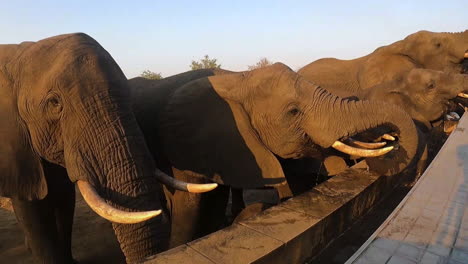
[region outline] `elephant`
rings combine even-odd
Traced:
[[[453,33],[439,33],[427,31],[419,31],[408,36],[404,39],[391,44],[387,46],[377,48],[374,52],[362,57],[350,60],[341,60],[334,58],[325,58],[317,60],[301,68],[298,73],[313,82],[340,96],[345,97],[353,95],[357,91],[369,88],[378,84],[400,78],[402,74],[406,73],[410,70],[416,68],[423,68],[444,71],[452,73],[462,73],[467,72],[468,66],[466,62],[468,57],[468,29],[463,32]]]
[[[421,124],[421,129],[427,130],[432,128],[432,123],[443,118],[446,113],[450,110],[450,101],[460,98],[468,98],[468,75],[464,74],[459,74],[419,68],[416,68],[411,70],[401,78],[394,80],[382,83],[365,90],[358,91],[355,96],[361,100],[383,101],[400,106],[403,109],[417,122]]]
[[[279,189],[288,184],[278,159],[299,159],[307,157],[320,158],[328,151],[335,149],[351,155],[366,157],[369,168],[385,175],[391,175],[413,169],[418,151],[418,135],[414,124],[407,113],[390,104],[348,100],[336,96],[308,81],[282,63],[277,64],[251,71],[219,74],[210,70],[203,72],[208,76],[171,85],[177,78],[155,82],[145,87],[144,80],[138,79],[129,80],[131,88],[137,90],[133,93],[132,102],[134,113],[158,168],[177,179],[191,182],[199,179],[200,184],[207,180],[222,184],[216,190],[203,194],[188,194],[165,188],[165,192],[172,224],[172,231],[184,229],[183,233],[172,232],[170,246],[177,246],[205,233],[203,225],[224,217],[228,186],[236,189],[274,187]],[[380,144],[388,145],[377,149],[358,148],[342,143],[345,139],[376,128],[386,135]],[[200,73],[188,72],[178,76],[189,76]]]
[[[447,135],[454,128],[453,123],[457,120],[451,121],[443,120],[450,111],[458,110],[454,101],[460,98],[467,98],[468,86],[468,75],[420,68],[415,68],[392,81],[387,81],[377,85],[361,90],[354,92],[352,96],[346,97],[352,100],[368,100],[376,102],[384,102],[396,105],[408,113],[416,124],[420,137],[420,143],[424,149],[417,167],[416,179],[422,174],[434,155],[432,148],[439,149],[444,141],[445,135],[440,135],[439,131],[433,128],[441,123]],[[337,174],[347,168],[344,160],[335,156],[327,157],[329,162],[325,164],[327,171],[333,171],[333,174]],[[432,149],[427,149],[430,144]],[[448,127],[447,124],[453,125]]]
[[[113,222],[113,228],[128,263],[138,262],[167,248],[170,230],[164,193],[161,182],[172,178],[162,172],[156,167],[131,108],[129,86],[124,74],[108,52],[94,39],[84,33],[73,33],[48,38],[35,42],[23,42],[19,44],[0,45],[0,90],[2,95],[0,99],[0,138],[0,196],[11,197],[17,219],[25,234],[26,241],[37,263],[74,263],[71,248],[71,237],[75,197],[75,183],[90,207],[99,215]],[[181,182],[172,182],[172,186],[181,188],[190,186]]]

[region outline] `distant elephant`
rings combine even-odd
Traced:
[[[391,105],[364,101],[357,102],[340,98],[309,82],[280,62],[271,66],[248,72],[230,73],[197,79],[179,86],[167,81],[167,85],[161,85],[159,81],[148,87],[137,85],[145,81],[136,79],[129,81],[131,87],[138,90],[132,99],[134,112],[158,167],[177,178],[192,181],[196,178],[202,182],[206,179],[235,188],[246,188],[279,187],[285,185],[285,177],[277,157],[288,159],[297,159],[305,157],[320,157],[332,147],[341,151],[366,157],[370,168],[388,176],[409,169],[417,158],[418,138],[414,124],[406,113]],[[227,198],[224,185],[211,192],[199,195],[187,194],[165,189],[173,229],[184,230],[182,234],[172,233],[171,246],[182,244],[200,235],[200,226],[224,215]],[[345,145],[340,141],[375,128],[385,128],[382,133],[393,133],[397,139],[393,142],[382,140],[390,146],[379,149],[361,149]],[[216,75],[209,71],[207,75]],[[400,146],[393,150],[395,144]]]
[[[445,71],[452,73],[461,73],[466,72],[468,68],[468,64],[465,63],[468,57],[468,29],[463,32],[455,33],[437,33],[426,31],[422,31],[409,35],[404,39],[383,47],[378,48],[372,53],[356,59],[348,60],[341,60],[333,58],[325,58],[317,60],[303,67],[297,72],[307,79],[323,87],[339,96],[346,97],[352,95],[359,90],[363,90],[381,83],[394,80],[398,78],[403,74],[414,68],[422,68]]]
[[[403,109],[416,121],[424,125],[427,129],[431,129],[431,123],[444,117],[448,110],[450,101],[459,97],[464,98],[468,98],[468,75],[464,74],[456,74],[433,70],[415,68],[410,71],[401,78],[374,86],[356,93],[356,97],[362,100],[382,101],[397,105]]]
[[[128,82],[121,70],[109,54],[91,37],[79,33],[52,37],[36,42],[26,42],[16,45],[0,45],[0,160],[0,196],[10,197],[19,223],[23,229],[36,263],[73,263],[71,248],[71,236],[75,197],[74,181],[76,182],[85,200],[95,212],[111,221],[122,250],[129,263],[140,262],[147,257],[167,248],[170,230],[162,187],[157,178],[172,179],[157,169],[130,107]]]

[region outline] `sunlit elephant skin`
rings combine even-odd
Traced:
[[[401,78],[374,86],[356,93],[356,97],[362,100],[369,100],[386,102],[400,106],[403,109],[416,121],[425,125],[426,129],[431,129],[431,123],[444,117],[450,109],[450,102],[465,94],[468,94],[468,75],[462,74],[449,73],[440,71],[416,68],[410,71]]]
[[[425,69],[415,68],[404,74],[399,78],[379,84],[364,90],[357,91],[349,99],[360,100],[369,100],[377,102],[384,102],[393,104],[399,107],[405,111],[411,116],[418,128],[420,135],[421,147],[424,149],[428,143],[437,145],[436,142],[431,142],[432,134],[438,131],[431,131],[438,121],[443,119],[448,112],[454,110],[450,107],[454,105],[453,101],[458,98],[460,94],[464,94],[468,92],[468,75],[464,74],[449,73],[440,71]],[[429,157],[427,149],[422,151],[421,159],[418,163],[417,174],[422,174],[430,161],[434,157]],[[329,172],[328,167],[337,167],[336,164],[344,162],[336,157],[335,161],[324,165]],[[441,137],[437,137],[439,141]]]
[[[386,132],[397,132],[399,148],[381,157],[367,158],[370,168],[388,176],[408,169],[414,161],[418,146],[418,140],[414,123],[406,113],[390,105],[365,101],[358,102],[337,97],[301,77],[285,65],[280,63],[250,72],[232,73],[201,78],[177,87],[161,85],[140,89],[132,99],[136,117],[159,168],[184,180],[198,178],[202,181],[206,179],[235,188],[279,187],[285,184],[285,176],[277,157],[285,159],[297,159],[305,157],[321,158],[336,142],[376,127],[384,127]],[[202,200],[205,194],[177,200],[177,191],[166,190],[171,215],[172,233],[183,228],[185,237],[171,237],[171,247],[192,240],[200,232],[196,226],[205,223],[203,210],[208,209]],[[224,206],[219,206],[218,212],[211,211],[211,215],[224,216]],[[183,202],[190,203],[190,213],[186,212]],[[218,199],[218,204],[225,203],[224,199]]]
[[[403,74],[414,68],[423,68],[444,71],[451,73],[461,73],[467,70],[466,58],[468,57],[468,29],[467,31],[456,33],[438,33],[426,31],[422,31],[409,35],[404,39],[383,47],[377,48],[373,53],[356,59],[348,60],[341,60],[333,58],[326,58],[320,59],[309,64],[300,69],[298,73],[307,79],[319,85],[340,96],[345,97],[352,95],[357,91],[365,89],[387,81],[391,81],[399,78]]]
[[[78,182],[81,191],[93,202],[99,200],[93,187],[107,203],[89,204],[97,208],[109,209],[110,204],[117,211],[130,212],[152,210],[159,215],[147,221],[131,224],[113,223],[114,230],[128,263],[140,262],[148,256],[167,248],[170,227],[166,213],[153,210],[164,209],[166,204],[162,188],[154,176],[157,169],[138,126],[129,104],[129,92],[127,80],[121,70],[109,54],[91,37],[80,33],[52,37],[36,42],[26,42],[16,45],[0,45],[0,139],[0,196],[11,197],[17,218],[24,231],[28,244],[37,263],[73,263],[71,248],[71,235],[74,206],[74,182]]]

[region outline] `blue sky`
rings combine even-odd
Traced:
[[[285,63],[295,70],[321,57],[334,57],[348,59],[361,56],[373,51],[377,47],[391,43],[419,30],[444,31],[460,31],[468,29],[468,21],[466,0],[424,1],[393,0],[389,1],[273,1],[220,1],[87,1],[43,1],[1,0],[0,17],[0,43],[17,43],[27,40],[33,41],[63,33],[84,32],[92,36],[108,50],[129,78],[135,77],[146,69],[168,76],[189,70],[190,61],[202,58],[205,54],[218,59],[223,68],[231,70],[244,70],[262,57]]]

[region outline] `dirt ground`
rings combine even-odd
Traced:
[[[87,206],[77,191],[77,197],[75,215],[74,220],[72,250],[74,257],[80,264],[109,263],[126,263],[115,236],[110,222],[103,219],[96,214]],[[33,263],[32,256],[24,245],[24,236],[16,221],[14,213],[1,207],[0,210],[0,263],[19,264]],[[1,199],[0,202],[4,206],[8,204],[6,199]]]

